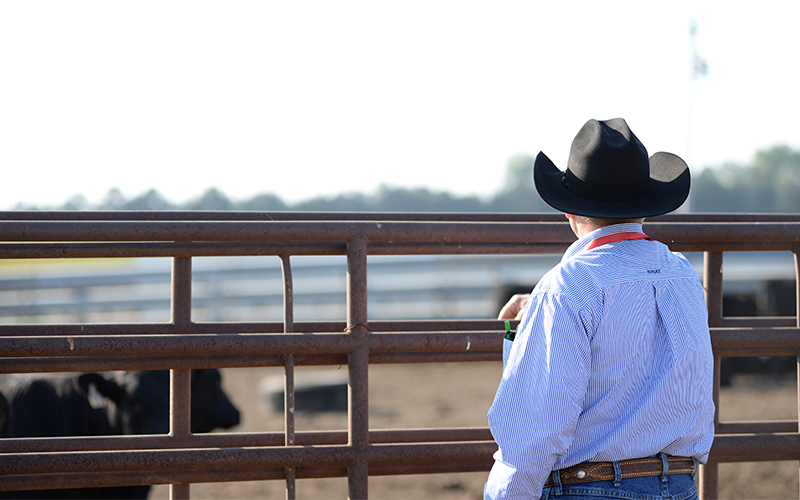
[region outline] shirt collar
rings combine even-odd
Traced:
[[[567,249],[562,258],[562,262],[567,260],[582,252],[594,239],[621,232],[642,232],[642,225],[638,223],[623,223],[605,226],[595,230],[585,235],[576,241]]]

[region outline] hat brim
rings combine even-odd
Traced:
[[[533,170],[533,179],[537,192],[546,203],[557,210],[575,215],[598,218],[635,218],[650,217],[674,211],[684,203],[688,196],[690,188],[690,175],[688,167],[681,158],[671,153],[659,152],[650,157],[650,178],[651,188],[648,194],[638,199],[619,201],[596,200],[583,197],[569,190],[562,181],[564,173],[541,151],[536,158]]]

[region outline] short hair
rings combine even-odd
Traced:
[[[628,223],[639,223],[645,218],[626,218],[622,219],[602,218],[598,218],[583,216],[576,216],[582,219],[593,226],[598,227],[602,227],[615,224]]]

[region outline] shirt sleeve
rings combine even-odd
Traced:
[[[491,431],[499,447],[484,491],[485,499],[535,499],[540,497],[542,488],[556,461],[570,446],[582,407],[589,377],[590,363],[589,335],[579,312],[565,297],[556,293],[533,293],[509,354],[500,385],[488,414]]]

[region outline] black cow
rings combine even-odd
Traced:
[[[165,434],[169,432],[169,371],[127,371],[123,372],[44,375],[40,374],[0,376],[0,393],[5,394],[10,408],[9,437],[90,436],[132,434]],[[221,375],[217,369],[192,370],[191,407],[191,432],[196,433],[208,432],[216,428],[229,428],[239,424],[240,414],[221,388]],[[9,498],[146,498],[150,486],[18,492],[10,492]]]
[[[0,438],[9,436],[10,416],[10,409],[9,404],[7,400],[1,392],[0,394]]]

